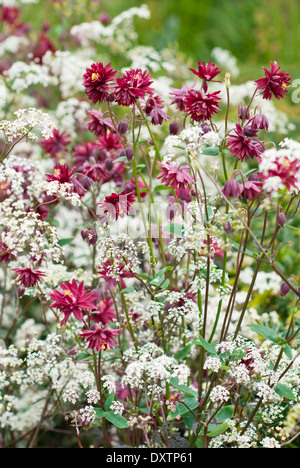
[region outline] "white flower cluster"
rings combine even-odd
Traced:
[[[71,34],[79,40],[83,46],[87,47],[88,46],[99,43],[109,46],[114,51],[124,52],[130,49],[137,37],[133,22],[135,16],[145,19],[149,19],[150,15],[150,12],[146,4],[141,6],[128,9],[112,19],[109,25],[105,26],[98,21],[86,22],[76,25],[71,28]]]
[[[121,381],[122,386],[130,385],[133,388],[144,388],[145,383],[148,387],[159,382],[170,382],[170,378],[178,378],[180,384],[186,384],[188,376],[190,375],[190,369],[185,364],[179,365],[177,361],[173,358],[165,355],[161,349],[153,343],[148,343],[142,347],[137,351],[131,349],[124,353],[124,358],[129,361],[124,374]]]
[[[46,112],[45,113],[38,109],[34,108],[27,109],[20,109],[14,113],[18,117],[13,121],[0,121],[0,138],[7,144],[12,143],[18,139],[25,138],[29,141],[36,141],[38,137],[35,132],[38,132],[40,136],[47,139],[51,137],[56,125]]]
[[[271,148],[265,151],[263,156],[259,165],[259,170],[266,178],[264,185],[264,189],[275,196],[279,190],[286,188],[290,192],[299,193],[300,187],[300,143],[287,138],[280,143],[279,148]]]

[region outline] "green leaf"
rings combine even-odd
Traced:
[[[227,405],[220,410],[215,417],[215,420],[218,422],[222,422],[233,417],[234,411],[234,406],[230,405]]]
[[[135,288],[133,287],[128,287],[126,288],[121,290],[121,294],[128,293],[130,293],[135,292]]]
[[[105,410],[109,410],[111,405],[112,405],[112,403],[114,400],[114,394],[111,394],[107,399],[104,404],[104,408]]]
[[[276,332],[273,330],[265,326],[257,324],[251,324],[247,325],[251,330],[261,335],[271,341],[276,343],[277,341],[278,336]]]
[[[119,428],[122,429],[129,427],[128,421],[122,416],[118,414],[116,414],[112,411],[107,411],[109,412],[106,412],[105,418],[114,425]]]
[[[116,414],[112,411],[104,411],[103,409],[99,408],[94,408],[96,415],[97,418],[104,418],[120,429],[126,428],[129,426],[127,420],[122,416],[118,414]]]
[[[169,190],[167,191],[170,191],[170,187],[167,187],[161,184],[159,185],[157,185],[153,190],[153,192],[165,191]]]
[[[205,148],[202,152],[202,154],[210,156],[218,156],[219,154],[219,148],[215,147],[207,147],[209,148]]]
[[[179,415],[181,416],[199,407],[199,401],[197,400],[193,397],[187,397],[183,400],[185,404],[185,405],[179,401],[176,406],[176,410],[173,414],[172,412],[172,418],[174,419]]]
[[[287,344],[283,347],[283,351],[289,359],[292,359],[293,357],[292,352],[292,348]]]
[[[228,426],[228,423],[222,423],[215,429],[207,434],[208,437],[215,437],[223,433],[227,430]]]
[[[128,162],[128,160],[126,156],[122,156],[118,158],[113,161],[114,164],[120,162]]]
[[[69,244],[73,241],[73,238],[67,238],[63,239],[60,239],[58,242],[59,245],[62,246]]]
[[[283,384],[279,383],[277,383],[274,388],[275,392],[279,395],[290,400],[295,400],[296,397],[295,396],[291,390],[290,388]]]
[[[217,354],[216,347],[216,346],[212,344],[207,342],[202,336],[199,336],[200,345],[204,347],[209,353],[210,354],[214,355]]]
[[[256,258],[258,257],[258,254],[254,252],[249,250],[250,249],[245,249],[245,253],[250,256]],[[228,238],[229,242],[233,245],[236,250],[240,250],[240,245],[234,241],[232,239]]]
[[[189,352],[193,345],[199,345],[199,342],[195,341],[193,341],[184,347],[174,355],[175,359],[179,361],[180,360],[184,358]]]
[[[197,391],[192,389],[189,387],[185,385],[182,385],[178,383],[178,378],[171,378],[170,381],[171,384],[176,388],[182,392],[193,397],[197,398],[198,396],[198,395]]]

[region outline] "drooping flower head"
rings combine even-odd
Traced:
[[[99,110],[90,110],[86,113],[91,117],[88,121],[86,125],[87,129],[91,132],[95,134],[96,137],[105,136],[108,130],[114,130],[114,127],[112,122],[110,118],[104,117],[103,113]]]
[[[175,96],[174,97],[171,102],[171,106],[172,104],[176,105],[177,109],[182,112],[185,111],[184,100],[184,98],[189,91],[193,89],[196,83],[195,83],[191,86],[190,86],[186,83],[185,83],[182,88],[178,89],[179,88],[172,88],[171,96]]]
[[[187,188],[190,184],[194,183],[194,179],[190,173],[190,168],[185,166],[179,165],[175,162],[169,163],[171,162],[163,162],[158,165],[162,171],[156,178],[161,180],[166,187],[170,187],[175,190],[178,189],[183,189]]]
[[[63,325],[69,318],[72,313],[81,323],[84,315],[88,310],[97,310],[95,303],[97,296],[94,292],[90,292],[89,288],[86,291],[83,282],[79,283],[73,278],[72,282],[68,282],[64,283],[60,282],[59,284],[62,291],[55,290],[48,295],[53,299],[52,307],[58,309],[65,315],[61,323]]]
[[[38,270],[33,270],[30,268],[17,268],[12,270],[17,273],[14,278],[25,287],[32,287],[36,286],[37,283],[41,281],[41,278],[45,276],[45,274]]]
[[[87,96],[91,100],[93,104],[101,103],[108,97],[111,92],[110,84],[114,79],[117,72],[111,68],[111,62],[105,66],[100,62],[96,63],[92,63],[91,68],[86,69],[86,71],[83,77],[84,79],[83,83]]]
[[[280,68],[276,62],[270,61],[270,70],[263,66],[265,73],[265,77],[255,81],[259,90],[262,90],[262,94],[264,99],[270,100],[274,95],[277,100],[283,98],[286,93],[288,93],[287,87],[291,85],[291,76],[287,73],[280,71]]]
[[[197,61],[198,70],[195,70],[191,68],[190,69],[193,73],[201,79],[203,80],[202,85],[204,92],[206,93],[208,88],[207,83],[208,82],[214,81],[214,79],[222,70],[216,66],[217,65],[211,63],[211,61],[210,60],[208,63]]]
[[[88,345],[88,348],[92,350],[97,350],[98,352],[105,351],[108,346],[111,350],[115,346],[119,346],[118,342],[116,341],[114,337],[120,335],[122,329],[110,329],[106,326],[102,327],[98,324],[94,324],[90,330],[84,330],[80,335]]]
[[[154,89],[150,85],[154,82],[151,76],[146,70],[136,69],[131,69],[123,73],[120,78],[116,79],[117,84],[114,89],[115,101],[120,105],[128,107],[136,103],[138,99],[143,98],[147,95],[152,96],[154,93]]]
[[[104,202],[99,204],[97,212],[100,217],[104,216],[108,216],[116,220],[120,217],[123,218],[124,216],[129,214],[132,205],[135,201],[135,197],[134,197],[133,193],[127,193],[125,190],[118,194],[113,193],[105,198]]]
[[[249,158],[260,157],[262,153],[265,149],[264,143],[259,140],[253,139],[245,135],[245,133],[241,125],[237,124],[234,130],[234,134],[231,134],[227,139],[227,143],[226,145],[230,150],[233,155],[241,161],[248,160]]]
[[[219,103],[221,99],[219,95],[220,91],[215,92],[208,94],[204,94],[199,91],[193,89],[188,91],[183,100],[183,105],[184,103],[186,114],[190,115],[191,119],[198,122],[202,122],[211,119],[212,115],[218,113],[219,109]]]
[[[162,125],[163,121],[166,120],[170,120],[170,119],[167,114],[163,111],[164,105],[162,100],[160,96],[156,95],[150,98],[149,98],[145,106],[145,112],[147,116],[151,117],[151,120],[152,124],[157,125]]]
[[[54,129],[51,137],[47,139],[42,139],[41,144],[46,153],[47,153],[53,158],[59,159],[64,153],[68,151],[68,146],[70,143],[70,135],[63,131],[59,131],[58,129]]]

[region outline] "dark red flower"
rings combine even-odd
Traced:
[[[114,89],[115,101],[120,105],[128,107],[136,103],[139,98],[145,98],[146,94],[152,96],[154,93],[154,89],[149,86],[154,82],[151,76],[146,70],[136,69],[131,69],[128,71],[124,72],[120,78],[116,79],[117,84]]]
[[[73,191],[79,195],[80,197],[84,195],[89,187],[93,181],[85,177],[81,174],[74,174],[76,167],[69,169],[66,163],[62,165],[59,164],[54,167],[53,174],[46,174],[46,178],[47,182],[57,181],[62,184],[70,184],[70,191]]]
[[[41,278],[45,276],[45,274],[38,270],[33,270],[30,268],[17,268],[12,270],[17,272],[17,273],[14,278],[19,282],[25,287],[34,287],[41,279]]]
[[[78,167],[81,167],[84,163],[89,161],[90,159],[91,158],[95,156],[96,144],[95,142],[91,142],[87,141],[89,142],[84,142],[80,145],[76,145],[74,149],[74,153],[75,162]]]
[[[269,168],[266,174],[262,175],[264,179],[268,179],[270,177],[279,177],[289,192],[292,188],[296,188],[299,181],[297,175],[300,169],[300,164],[297,159],[290,161],[286,155],[283,159],[276,158],[273,162],[272,167]]]
[[[122,329],[110,329],[106,327],[102,327],[98,324],[94,324],[90,330],[83,330],[83,333],[80,335],[88,345],[88,348],[94,350],[95,348],[98,352],[105,351],[108,346],[111,350],[115,346],[119,346],[118,342],[113,337],[120,335]]]
[[[41,140],[41,144],[46,153],[51,154],[49,155],[53,158],[57,158],[59,159],[62,154],[68,151],[67,147],[70,143],[70,136],[68,133],[67,135],[65,131],[60,131],[56,129],[54,129],[51,137],[47,139],[43,139]]]
[[[114,71],[111,67],[111,63],[105,66],[101,63],[93,63],[90,68],[86,69],[86,71],[83,77],[84,79],[83,84],[85,88],[86,93],[88,97],[94,104],[103,102],[109,95],[111,91],[110,83],[113,81],[117,71]]]
[[[168,162],[163,163],[158,163],[162,171],[156,178],[161,180],[166,187],[170,187],[175,190],[183,188],[183,189],[187,188],[191,184],[195,182],[192,176],[189,171],[190,171],[189,167],[180,166],[175,162],[172,163]]]
[[[172,88],[172,92],[170,94],[175,97],[172,99],[171,104],[175,104],[178,110],[183,111],[181,112],[185,111],[184,100],[185,97],[187,93],[193,89],[195,85],[195,83],[191,86],[190,86],[186,83],[185,83],[182,88],[178,89],[176,88]]]
[[[53,301],[51,307],[58,309],[65,315],[61,323],[63,325],[69,318],[72,313],[81,323],[84,314],[89,310],[96,310],[97,308],[95,302],[97,295],[89,290],[85,290],[84,283],[82,282],[79,284],[74,278],[71,282],[63,283],[59,283],[62,291],[55,290],[51,293],[49,295]]]
[[[7,263],[12,260],[13,257],[15,260],[15,257],[11,252],[7,245],[1,241],[0,242],[0,262],[4,262]]]
[[[130,213],[131,205],[135,202],[135,198],[133,193],[127,193],[125,190],[118,194],[113,193],[105,198],[104,202],[99,204],[99,208],[98,208],[97,212],[101,217],[108,216],[116,220],[120,217],[122,218]]]
[[[117,133],[108,132],[108,133],[102,136],[97,143],[97,148],[101,149],[105,149],[110,152],[114,151],[118,151],[119,149],[123,148],[123,146],[119,136]]]
[[[110,297],[105,297],[103,292],[99,290],[93,290],[93,292],[95,292],[97,296],[96,301],[95,301],[97,309],[93,313],[90,318],[96,323],[101,323],[104,325],[106,325],[112,321],[116,316],[114,308],[112,308],[113,304],[113,299]]]
[[[186,113],[190,116],[192,120],[200,122],[205,121],[211,119],[212,115],[218,113],[219,109],[219,103],[221,99],[218,95],[219,95],[220,91],[214,92],[210,94],[203,94],[199,91],[193,89],[189,91],[186,95],[183,100],[183,105],[184,103]]]
[[[235,130],[234,128],[235,135],[231,135],[228,137],[226,146],[230,149],[231,153],[237,158],[242,161],[248,160],[250,156],[251,160],[255,157],[260,157],[262,153],[265,149],[264,143],[258,140],[252,139],[246,136],[241,125],[237,124]]]
[[[164,106],[161,97],[157,95],[148,99],[148,100],[145,106],[144,110],[147,116],[151,117],[151,122],[155,125],[162,125],[163,121],[166,120],[170,120],[166,113],[162,110]]]
[[[95,136],[99,137],[101,136],[105,136],[108,130],[114,130],[114,127],[111,119],[109,118],[105,118],[101,110],[89,110],[91,111],[87,111],[87,114],[91,116],[91,119],[88,121],[86,126],[89,131],[95,134]]]
[[[227,197],[239,198],[241,191],[240,185],[236,179],[232,178],[231,178],[226,181],[224,186],[222,189],[222,191],[226,198]]]
[[[217,65],[211,63],[211,61],[210,60],[207,64],[203,61],[202,63],[199,61],[197,62],[198,70],[190,69],[193,73],[203,80],[203,82],[202,86],[205,93],[206,93],[208,88],[207,86],[207,82],[214,81],[213,79],[219,74],[222,70],[216,66]]]
[[[10,24],[11,25],[15,24],[19,18],[20,14],[20,10],[18,8],[14,7],[4,6],[3,4],[2,8],[1,17],[1,22],[6,22]]]
[[[269,70],[264,66],[263,68],[265,72],[265,77],[255,81],[259,90],[262,90],[263,98],[270,100],[273,94],[277,100],[284,97],[284,94],[288,93],[287,87],[291,85],[291,76],[287,73],[280,71],[280,68],[276,62],[271,61],[270,64],[271,69]]]
[[[240,196],[241,196],[251,201],[257,198],[261,191],[261,186],[262,184],[263,183],[249,180],[240,184]]]

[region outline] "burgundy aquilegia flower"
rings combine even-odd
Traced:
[[[118,194],[113,193],[105,198],[104,202],[100,203],[97,211],[100,217],[105,216],[109,216],[113,219],[117,220],[119,217],[123,218],[124,216],[129,214],[131,206],[135,201],[134,193],[127,193],[125,190]]]
[[[91,117],[86,126],[89,131],[95,134],[96,137],[105,136],[108,130],[114,130],[114,127],[112,122],[110,118],[106,118],[103,113],[99,110],[90,110],[86,113]]]
[[[86,69],[86,71],[83,77],[84,79],[83,83],[87,96],[91,100],[93,104],[101,103],[110,95],[111,91],[110,83],[113,81],[117,71],[113,70],[110,63],[105,66],[101,63],[93,63],[90,68]]]
[[[259,90],[262,90],[263,98],[268,100],[272,99],[273,94],[277,100],[283,98],[286,93],[288,93],[287,87],[291,85],[291,76],[287,73],[280,71],[280,68],[276,62],[270,61],[270,70],[263,66],[265,73],[265,77],[255,81]]]
[[[199,61],[197,62],[198,70],[195,70],[191,68],[190,69],[193,73],[201,79],[203,80],[202,85],[204,92],[206,93],[208,88],[207,83],[208,82],[214,81],[214,79],[222,70],[216,66],[217,65],[211,63],[211,61],[210,60],[207,64],[203,61],[202,63]]]
[[[88,348],[94,350],[95,348],[98,352],[105,351],[108,347],[112,350],[114,346],[120,346],[114,338],[114,337],[120,335],[122,329],[110,329],[106,326],[102,328],[100,324],[94,324],[90,330],[84,330],[80,335],[88,345]]]
[[[95,293],[85,289],[83,281],[79,284],[74,278],[72,282],[68,282],[64,283],[59,282],[62,291],[55,290],[51,293],[49,295],[53,301],[51,307],[59,309],[64,315],[64,317],[61,323],[63,325],[69,318],[72,313],[81,323],[84,314],[89,310],[96,310],[97,308],[95,304],[97,297]]]
[[[161,180],[166,187],[170,187],[175,190],[178,189],[183,189],[187,188],[190,184],[194,183],[194,179],[190,173],[188,167],[180,166],[176,163],[164,162],[166,163],[160,163],[159,165],[162,171],[156,178]]]
[[[186,114],[190,115],[191,119],[198,122],[202,122],[211,119],[212,115],[218,113],[219,109],[219,103],[221,99],[219,95],[220,91],[215,92],[208,94],[204,94],[199,91],[192,89],[185,96],[183,100],[183,105],[184,103]]]
[[[124,72],[120,78],[116,79],[117,84],[114,90],[115,97],[115,101],[120,105],[128,107],[136,103],[138,98],[145,98],[146,95],[152,96],[154,93],[154,89],[150,85],[154,82],[151,76],[146,70],[136,69],[131,69],[128,71]]]
[[[248,160],[249,158],[253,159],[255,157],[260,157],[262,153],[265,149],[264,143],[258,140],[252,139],[246,136],[243,129],[241,125],[237,124],[234,130],[235,134],[228,137],[226,146],[228,147],[233,155],[241,161]]]
[[[17,268],[12,270],[17,273],[14,278],[19,282],[25,287],[32,287],[36,286],[37,283],[40,282],[41,278],[45,276],[45,274],[38,270],[33,270],[30,268]]]
[[[67,152],[67,147],[70,143],[70,135],[63,131],[60,131],[56,129],[54,129],[51,137],[47,139],[43,139],[41,140],[41,144],[46,153],[47,153],[53,158],[59,158],[63,153]]]

